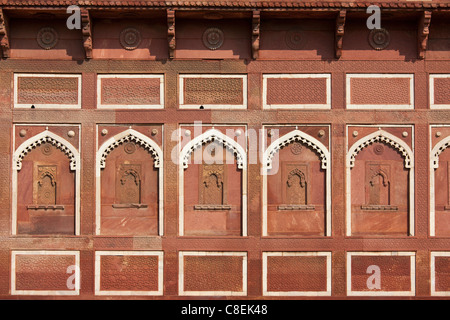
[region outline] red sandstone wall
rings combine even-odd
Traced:
[[[390,31],[390,44],[383,50],[373,50],[368,40],[369,32],[359,14],[347,17],[342,58],[335,60],[335,19],[326,14],[317,19],[302,19],[300,23],[288,14],[262,16],[259,59],[251,59],[251,19],[248,12],[217,21],[182,13],[176,23],[177,43],[173,61],[168,57],[166,17],[160,12],[153,21],[143,18],[98,17],[93,28],[93,59],[86,60],[80,32],[66,30],[63,19],[46,20],[10,16],[10,58],[0,61],[0,191],[0,298],[69,298],[133,297],[142,295],[153,298],[182,299],[186,296],[272,298],[375,296],[426,297],[449,294],[450,179],[449,154],[450,120],[449,77],[430,79],[433,74],[450,74],[449,29],[448,16],[437,14],[431,21],[428,51],[424,60],[417,59],[417,15],[406,15],[403,22],[391,18],[382,26]],[[204,187],[203,164],[192,164],[183,169],[171,159],[186,145],[187,128],[195,138],[197,120],[205,124],[200,134],[210,129],[242,131],[231,138],[247,152],[246,165],[241,168],[236,157],[224,170],[222,197],[226,193],[228,201],[201,198]],[[57,219],[24,227],[31,219],[24,207],[33,201],[32,181],[34,166],[61,163],[57,190],[68,209],[54,214]],[[53,150],[59,157],[49,157],[37,149],[23,154],[22,168],[18,171],[17,209],[14,200],[14,152],[28,139],[48,129],[79,152],[78,172],[69,168],[69,160],[60,149]],[[280,172],[267,177],[267,190],[261,173],[262,160],[250,152],[260,149],[244,137],[246,133],[269,143],[276,141],[267,132],[277,128],[281,137],[297,129],[323,144],[322,152],[297,135],[279,150]],[[371,162],[387,172],[392,185],[390,205],[399,208],[380,212],[361,209],[370,197]],[[127,208],[116,209],[111,205],[119,203],[124,166],[140,165],[141,203],[136,203],[134,195],[128,195]],[[305,205],[314,205],[314,210],[289,200],[288,177],[295,169],[306,172]],[[139,133],[107,152],[105,169],[99,170],[98,151],[105,142],[130,128]],[[42,26],[55,28],[60,39],[52,49],[44,50],[36,43],[36,35]],[[351,145],[379,130],[387,133],[358,151],[348,177],[348,155]],[[213,49],[203,42],[206,29],[219,27],[224,37],[223,45]],[[17,83],[14,74],[44,74],[80,75],[81,82],[23,76]],[[67,266],[79,266],[81,275],[80,290],[67,286]],[[381,269],[381,288],[368,289],[368,268],[374,264]],[[120,38],[124,28],[134,28],[132,35],[140,37],[134,50],[124,48]],[[98,75],[159,75],[154,79],[124,78],[98,81]],[[346,78],[350,75],[389,73],[408,76],[396,78]],[[437,169],[430,171],[433,148],[444,140]],[[181,91],[180,75],[214,74],[214,78],[185,78]],[[266,74],[281,74],[287,77],[268,79],[266,90],[263,81]],[[327,75],[321,78],[295,78],[288,75]],[[214,210],[195,210],[195,205],[215,205]],[[406,168],[405,157],[414,155],[414,166]],[[161,149],[161,158],[148,141]],[[326,164],[322,161],[324,153],[330,155]],[[374,197],[384,201],[379,189]],[[264,214],[264,198],[267,202],[267,218]],[[180,193],[180,170],[184,181]],[[155,156],[164,166],[155,166]],[[291,205],[289,212],[278,207]],[[184,216],[180,218],[181,196]],[[404,145],[411,149],[411,154],[405,153]],[[202,152],[211,141],[203,142]],[[49,218],[48,209],[40,214]],[[225,75],[244,75],[233,79]],[[79,198],[78,216],[75,208]]]

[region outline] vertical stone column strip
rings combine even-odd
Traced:
[[[0,43],[2,55],[3,58],[9,58],[10,54],[9,32],[8,21],[8,20],[4,13],[2,8],[0,8]]]

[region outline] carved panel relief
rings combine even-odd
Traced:
[[[319,148],[319,143],[325,151],[328,144],[328,127],[314,126],[306,127],[295,129],[291,127],[270,127],[269,132],[277,130],[277,137],[273,136],[269,137],[268,150],[272,148],[274,143],[280,144],[271,161],[272,165],[267,175],[265,183],[267,207],[264,215],[265,235],[273,236],[282,235],[297,236],[320,235],[326,235],[327,231],[326,223],[327,219],[327,178],[326,161],[322,157],[326,157]]]

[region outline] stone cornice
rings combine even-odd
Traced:
[[[85,8],[107,9],[158,8],[165,9],[169,8],[180,9],[233,9],[252,10],[256,9],[265,10],[272,10],[306,9],[319,10],[342,9],[361,9],[373,4],[385,9],[407,9],[411,10],[430,9],[450,9],[450,0],[416,1],[385,1],[379,2],[361,1],[357,2],[351,1],[258,1],[254,0],[250,1],[185,1],[181,0],[175,1],[129,1],[125,0],[121,1],[83,0],[76,1],[62,0],[0,0],[0,6],[7,8],[44,8],[55,9],[69,6],[70,5],[78,5]]]

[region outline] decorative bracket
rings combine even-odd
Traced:
[[[252,24],[252,58],[256,60],[259,56],[260,40],[260,11],[253,11]]]
[[[8,20],[3,11],[4,10],[0,8],[0,43],[2,55],[3,58],[9,58],[10,56],[10,49],[9,36],[8,38],[9,33]]]
[[[344,31],[346,16],[346,10],[340,10],[336,19],[335,41],[335,56],[338,60],[341,57],[342,53],[343,43]]]
[[[418,30],[418,50],[420,60],[425,58],[425,53],[427,49],[428,40],[429,32],[429,28],[431,20],[431,11],[424,11],[420,18]]]
[[[168,27],[167,34],[168,38],[169,54],[169,58],[172,59],[174,58],[174,55],[176,47],[175,28],[175,10],[168,9],[167,12],[167,21]]]
[[[85,50],[86,58],[87,59],[91,59],[92,57],[92,49],[93,45],[92,36],[92,23],[90,15],[88,10],[82,8],[81,13],[82,28],[83,42],[83,46]]]

